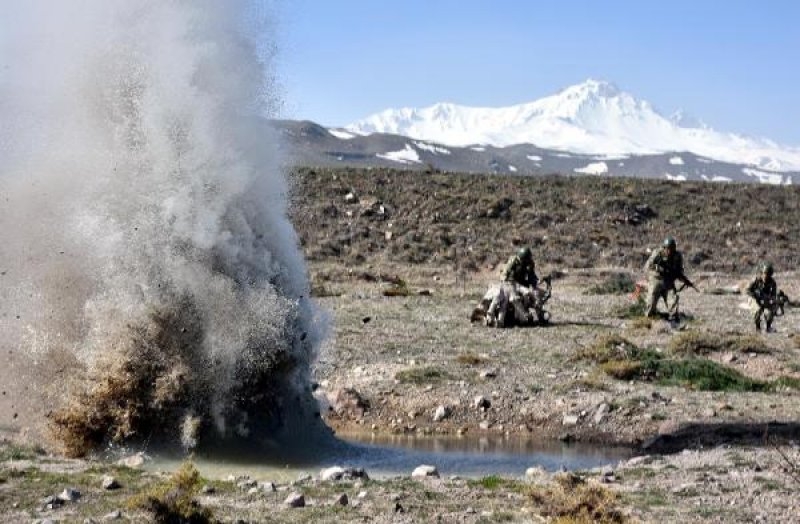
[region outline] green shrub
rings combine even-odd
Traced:
[[[628,273],[617,272],[610,275],[602,282],[592,286],[585,290],[585,294],[590,295],[602,295],[613,294],[618,295],[632,293],[636,290],[636,283]]]
[[[211,510],[201,507],[194,498],[202,485],[202,479],[193,464],[186,462],[167,481],[157,484],[146,491],[132,497],[128,502],[128,508],[148,511],[155,522],[169,524],[205,524],[213,522]]]

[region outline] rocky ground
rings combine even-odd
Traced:
[[[785,272],[795,263],[800,209],[789,188],[676,184],[629,180],[487,177],[429,173],[427,179],[408,173],[324,170],[303,175],[295,185],[295,220],[308,256],[314,293],[331,331],[313,368],[314,389],[324,420],[334,431],[417,436],[439,435],[627,445],[633,458],[574,475],[536,469],[516,478],[487,471],[479,478],[404,475],[394,478],[325,480],[321,470],[299,479],[248,477],[213,479],[155,473],[135,460],[124,465],[92,461],[69,461],[4,441],[0,450],[0,522],[148,521],[165,508],[187,518],[238,522],[800,522],[800,510],[795,495],[800,483],[800,310],[791,306],[776,322],[776,333],[755,334],[740,290],[751,268],[774,250],[778,284],[791,298],[800,298],[800,273]],[[550,326],[500,330],[469,323],[470,311],[497,276],[499,264],[516,245],[533,245],[540,275],[554,274]],[[689,275],[703,292],[683,292],[681,323],[642,319],[629,294],[649,244],[674,231],[687,255]],[[103,488],[105,475],[115,476],[120,488]]]

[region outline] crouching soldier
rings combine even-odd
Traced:
[[[663,299],[668,306],[669,312],[672,317],[677,316],[678,292],[675,286],[676,279],[688,286],[697,289],[691,281],[684,275],[683,256],[677,249],[675,238],[667,237],[662,244],[661,248],[653,251],[645,266],[645,270],[648,276],[648,291],[645,309],[646,316],[651,317],[658,315],[657,305],[659,300]],[[673,302],[670,306],[668,299],[671,290],[673,297]]]
[[[524,247],[511,257],[506,264],[502,273],[502,279],[501,290],[492,301],[486,315],[487,325],[505,326],[506,322],[505,316],[508,302],[513,307],[516,323],[521,325],[530,324],[532,320],[529,311],[529,306],[536,303],[533,296],[538,284],[539,280],[535,272],[535,265],[530,248]],[[536,308],[537,317],[541,322],[544,318],[544,312]]]
[[[776,282],[773,277],[774,269],[771,263],[764,263],[761,267],[758,275],[752,280],[747,289],[747,294],[752,298],[755,303],[754,322],[757,331],[760,331],[762,326],[762,316],[765,321],[767,332],[773,332],[772,323],[776,314],[783,306]]]

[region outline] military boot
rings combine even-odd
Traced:
[[[772,321],[767,321],[766,324],[766,332],[769,333],[773,333],[774,331],[774,330],[772,326]]]
[[[755,325],[756,331],[761,331],[761,323],[760,319],[756,319],[755,321]]]

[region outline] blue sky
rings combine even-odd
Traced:
[[[279,75],[284,89],[285,117],[310,119],[329,126],[344,125],[388,107],[419,107],[445,101],[466,105],[497,107],[531,101],[591,77],[613,82],[620,88],[651,103],[665,115],[681,108],[717,129],[767,137],[788,145],[800,146],[800,2],[776,0],[770,1],[673,0],[668,1],[574,0],[546,1],[476,0],[287,0],[279,9]]]

